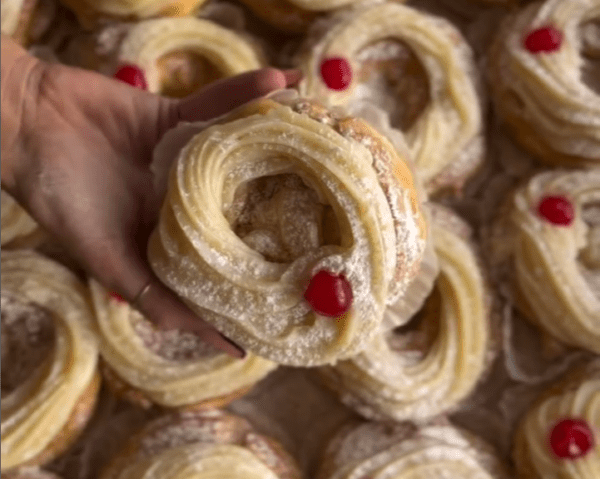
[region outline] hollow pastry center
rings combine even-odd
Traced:
[[[395,352],[402,353],[411,362],[417,363],[425,357],[428,351],[432,348],[440,333],[440,322],[442,302],[442,298],[439,289],[435,286],[423,306],[407,324],[396,328],[388,335],[387,340],[390,347]]]
[[[31,303],[26,303],[6,293],[1,293],[1,393],[2,397],[10,393],[23,383],[39,368],[47,362],[55,345],[55,328],[51,313],[38,305]]]
[[[577,265],[581,273],[590,286],[596,297],[600,300],[600,203],[595,202],[584,205],[582,209],[582,216],[584,221],[588,226],[586,242],[584,247],[580,250]]]
[[[212,63],[205,57],[195,52],[184,50],[178,50],[164,55],[158,59],[157,64],[161,80],[161,94],[165,96],[179,98],[184,97],[194,92],[204,86],[223,77],[224,76],[217,66]]]
[[[423,65],[411,49],[404,43],[395,39],[385,39],[370,44],[358,52],[356,58],[360,66],[357,72],[358,85],[353,93],[354,99],[365,101],[373,104],[387,112],[393,127],[406,131],[413,125],[423,111],[430,100],[429,95],[429,83],[427,73]]]
[[[231,207],[224,213],[235,233],[251,248],[264,256],[266,260],[281,263],[287,263],[322,245],[340,245],[339,225],[331,206],[321,203],[315,191],[305,184],[299,176],[294,174],[280,174],[251,180],[237,188]]]
[[[588,87],[600,95],[600,19],[586,23],[582,27],[582,55],[584,60],[582,68],[582,80]]]
[[[156,355],[165,359],[173,361],[196,361],[211,358],[222,353],[193,333],[176,330],[163,331],[165,330],[159,330],[140,314],[135,312],[130,315],[134,331],[142,340],[146,348]]]

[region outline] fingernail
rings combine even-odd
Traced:
[[[238,351],[240,360],[245,358],[247,354],[245,350],[235,343],[232,340],[220,333],[219,334],[222,338],[224,340],[231,345]]]
[[[287,85],[292,85],[296,83],[302,79],[303,75],[302,71],[299,69],[288,69],[286,70],[282,70],[283,73],[287,83]]]

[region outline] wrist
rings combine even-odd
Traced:
[[[42,62],[30,54],[7,35],[2,35],[1,44],[0,97],[0,111],[1,131],[0,137],[1,149],[0,154],[2,158],[1,164],[1,179],[2,187],[13,194],[16,185],[15,178],[15,170],[23,160],[23,147],[22,140],[23,121],[26,105],[26,97],[36,93],[41,78]]]

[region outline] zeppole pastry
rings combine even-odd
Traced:
[[[208,20],[191,17],[184,18],[168,18],[143,21],[133,26],[123,40],[118,49],[115,77],[151,92],[173,97],[183,97],[216,80],[261,68],[266,65],[266,60],[257,43],[248,38]]]
[[[296,34],[305,33],[313,22],[324,12],[359,3],[364,0],[242,0],[240,1],[250,8],[257,17],[271,25],[281,30],[290,34]]]
[[[0,193],[0,239],[2,247],[8,246],[21,243],[28,246],[29,240],[34,241],[34,237],[40,236],[40,229],[38,225],[20,205],[9,194],[2,190]]]
[[[349,425],[343,428],[328,445],[317,479],[480,479],[505,479],[509,478],[494,450],[486,443],[477,437],[456,428],[449,424],[431,425],[419,428],[409,423],[382,423],[370,422],[359,425]]]
[[[38,468],[25,468],[16,472],[4,474],[2,475],[2,479],[62,479],[57,475],[53,473],[42,470]]]
[[[257,433],[245,419],[219,410],[200,412],[189,412],[163,417],[151,423],[139,434],[131,439],[121,454],[113,460],[101,475],[101,479],[140,479],[152,477],[163,479],[209,479],[222,477],[229,479],[301,479],[301,474],[294,460],[275,440]]]
[[[491,347],[492,327],[490,315],[490,297],[479,259],[470,240],[470,228],[448,209],[435,205],[432,209],[432,239],[439,263],[439,273],[432,292],[412,321],[416,323],[407,333],[407,326],[381,333],[361,352],[353,358],[320,370],[328,386],[337,391],[344,403],[368,418],[422,421],[453,409],[472,392],[488,366],[493,352]]]
[[[542,395],[536,403],[526,412],[519,425],[514,442],[514,457],[519,478],[526,479],[594,479],[600,476],[600,359],[589,365],[558,384]]]
[[[600,208],[600,169],[546,172],[536,175],[524,186],[520,188],[502,213],[493,231],[491,242],[494,260],[499,265],[508,264],[510,279],[515,286],[517,304],[527,316],[559,341],[600,354]]]
[[[418,173],[429,192],[446,187],[459,189],[467,178],[481,163],[484,149],[483,130],[483,117],[479,92],[480,80],[471,49],[456,27],[446,20],[394,2],[387,2],[349,10],[319,24],[298,57],[298,62],[304,73],[304,79],[300,85],[300,92],[307,96],[326,100],[329,104],[347,106],[351,113],[360,115],[361,109],[372,103],[387,112],[391,126],[404,131]]]
[[[31,251],[2,251],[1,256],[2,371],[1,468],[3,474],[19,467],[44,464],[63,452],[72,444],[85,426],[93,411],[99,387],[99,375],[97,370],[98,344],[88,294],[84,285],[66,268]]]
[[[582,164],[600,166],[600,76],[597,71],[590,74],[587,70],[593,59],[600,59],[600,3],[596,0],[549,0],[529,5],[505,21],[499,32],[490,54],[490,82],[498,114],[503,117],[511,129],[516,139],[542,161],[565,166]]]
[[[166,407],[206,408],[211,407],[221,407],[240,396],[276,367],[275,363],[250,355],[243,360],[235,359],[211,347],[194,334],[177,331],[158,331],[138,312],[118,296],[110,294],[100,285],[91,279],[90,286],[99,330],[101,355],[110,371],[105,370],[108,384],[119,394],[143,406],[157,404]]]
[[[215,126],[200,125],[197,133],[180,153],[172,168],[158,226],[151,236],[147,252],[154,272],[200,315],[241,346],[258,355],[287,365],[308,366],[330,363],[356,353],[374,336],[382,321],[386,304],[402,296],[418,271],[425,244],[426,227],[408,165],[391,143],[363,121],[332,112],[287,90],[269,99],[257,100],[219,119]]]
[[[83,27],[92,28],[100,22],[114,20],[137,20],[158,17],[178,17],[190,15],[202,5],[206,0],[59,0],[75,12]]]

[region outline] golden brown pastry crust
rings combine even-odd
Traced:
[[[596,477],[600,470],[600,445],[598,439],[598,426],[600,419],[600,360],[596,359],[586,365],[576,368],[540,395],[521,420],[514,437],[513,446],[513,455],[519,479],[544,479],[548,478],[573,479],[586,479]],[[556,458],[549,449],[548,437],[554,424],[566,416],[570,418],[583,419],[591,426],[595,436],[594,450],[584,457],[573,461]]]
[[[160,223],[149,241],[149,257],[153,268],[160,278],[176,290],[204,317],[237,342],[257,354],[285,364],[306,365],[322,364],[351,354],[373,331],[380,319],[379,306],[403,294],[410,280],[416,275],[424,247],[426,230],[410,170],[389,141],[361,121],[334,114],[311,101],[295,98],[285,105],[271,99],[257,101],[225,116],[196,136],[181,153],[179,161],[171,171],[167,200],[163,206]],[[341,243],[287,246],[306,248],[284,260],[268,261],[234,235],[222,212],[239,207],[233,193],[246,180],[270,176],[278,173],[299,175],[302,183],[314,189],[325,205],[329,204],[343,233]],[[318,268],[344,271],[351,281],[355,277],[354,304],[350,311],[337,322],[313,313],[303,301],[301,288]],[[200,195],[210,193],[199,185],[193,187],[194,195],[183,192],[202,177],[192,171],[209,167],[212,175],[225,175],[222,199],[200,199]],[[211,205],[224,200],[222,208],[198,211],[195,201]],[[248,152],[243,168],[232,166],[241,158],[237,143]],[[197,288],[189,289],[201,276],[203,288],[211,289],[199,296]],[[298,219],[287,217],[284,209],[281,217],[297,230]],[[196,236],[200,229],[206,246],[199,246]],[[254,162],[261,166],[257,176],[250,168]],[[308,230],[302,229],[293,235],[294,242]],[[370,188],[357,195],[356,191],[372,181]],[[368,206],[361,203],[367,195],[373,197]],[[179,211],[191,211],[190,217],[180,216]],[[231,271],[230,261],[240,265]],[[241,308],[240,297],[247,298]],[[366,248],[358,257],[358,248]],[[189,279],[181,283],[182,274]],[[190,220],[191,229],[183,224]],[[365,220],[370,226],[359,226]]]
[[[178,467],[194,467],[200,479],[202,462],[217,454],[226,459],[234,458],[232,463],[213,464],[209,469],[213,474],[218,467],[222,475],[228,470],[233,476],[238,465],[244,466],[236,461],[235,454],[227,455],[222,452],[244,452],[239,458],[243,457],[265,472],[269,470],[273,475],[267,476],[279,479],[301,479],[301,474],[293,458],[274,440],[255,432],[250,424],[243,418],[218,410],[198,412],[186,412],[163,417],[151,423],[129,441],[120,455],[115,458],[101,474],[101,479],[114,479],[123,478],[134,479],[138,477],[129,473],[138,474],[147,468],[151,468],[167,454],[177,448],[187,448],[187,458],[180,458],[179,461],[189,461],[189,463],[179,462]],[[197,466],[192,465],[198,460]],[[137,466],[144,463],[145,467]],[[164,476],[160,479],[169,479]]]
[[[586,23],[600,20],[600,7],[596,0],[548,0],[528,5],[505,20],[498,32],[489,56],[489,81],[497,111],[504,119],[516,139],[542,162],[568,167],[573,166],[597,166],[600,159],[600,95],[583,80],[584,49],[583,28]],[[543,27],[551,27],[557,29],[561,38],[559,48],[555,51],[533,53],[527,50],[524,40],[530,32]],[[592,59],[598,55],[592,48],[589,55]],[[590,80],[600,86],[600,79]]]

